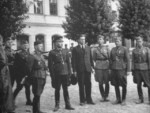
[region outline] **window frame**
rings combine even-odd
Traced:
[[[49,0],[49,5],[50,9],[49,7],[50,13],[50,15],[57,16],[58,16],[58,0]]]
[[[34,0],[34,2],[37,2],[37,5],[38,7],[35,6],[35,4],[34,4],[34,14],[44,14],[43,0],[40,1],[39,0]],[[41,4],[40,6],[39,4]],[[39,7],[41,7],[40,9]],[[39,8],[39,9],[38,8]]]

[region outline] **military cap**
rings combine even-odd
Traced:
[[[52,38],[54,43],[57,41],[63,42],[63,37],[61,35],[57,34],[53,35]]]
[[[13,38],[10,37],[6,38],[5,42],[6,41],[13,40],[11,39]]]
[[[42,41],[38,40],[34,42],[34,46],[41,44],[42,44]]]
[[[21,44],[24,45],[24,44],[28,44],[28,41],[26,40],[22,40]]]
[[[99,35],[98,34],[97,39],[102,38],[104,39],[104,36],[103,35]]]

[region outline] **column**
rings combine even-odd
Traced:
[[[32,0],[30,1],[33,3],[29,3],[29,9],[28,13],[34,14],[34,4]]]
[[[30,53],[33,53],[34,51],[34,45],[35,39],[35,35],[30,35],[29,38],[29,49]]]
[[[58,16],[65,16],[65,8],[64,3],[65,5],[64,0],[57,0],[57,6],[58,12]]]
[[[44,15],[50,15],[50,11],[49,0],[43,0],[43,7]]]
[[[45,35],[44,39],[45,51],[49,51],[52,50],[52,40],[51,35]]]

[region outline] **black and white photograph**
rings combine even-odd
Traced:
[[[150,113],[150,0],[0,0],[0,113]]]

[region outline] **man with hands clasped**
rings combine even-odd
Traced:
[[[54,39],[53,41],[55,45],[55,49],[51,50],[49,54],[48,61],[48,65],[50,73],[50,74],[52,81],[52,87],[55,88],[55,106],[54,111],[58,111],[60,102],[60,89],[62,85],[64,97],[66,109],[69,110],[73,110],[75,109],[71,107],[69,96],[68,90],[68,86],[70,81],[69,81],[71,74],[71,61],[70,56],[71,58],[69,50],[64,49],[62,48],[63,44],[63,37],[59,35],[55,34],[57,35],[53,35],[53,39]]]

